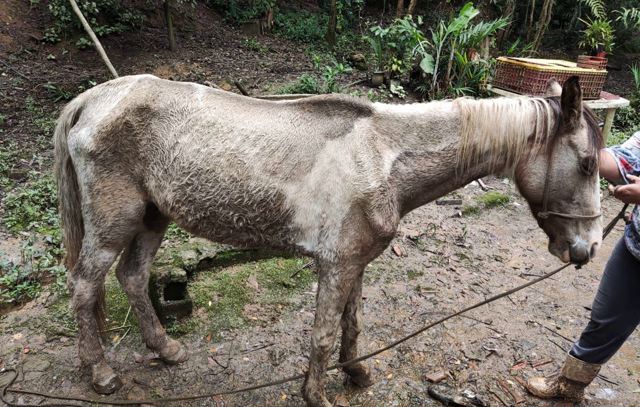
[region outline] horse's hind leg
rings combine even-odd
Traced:
[[[162,359],[169,364],[175,364],[187,360],[188,354],[179,342],[168,337],[153,308],[148,293],[148,283],[152,261],[160,245],[169,221],[168,219],[161,215],[153,205],[148,204],[144,218],[145,230],[137,234],[125,250],[118,265],[116,273],[118,279],[127,295],[130,304],[138,320],[145,342],[149,348],[159,353]]]
[[[358,357],[357,341],[363,325],[362,318],[362,289],[363,269],[357,278],[351,290],[341,319],[342,333],[340,356],[339,360],[341,363]],[[369,370],[363,362],[358,362],[343,368],[354,384],[360,387],[365,387],[369,386],[373,383],[371,379]]]
[[[119,249],[101,244],[92,234],[87,234],[84,238],[78,261],[69,274],[68,283],[71,296],[71,303],[74,310],[79,332],[78,339],[79,356],[83,365],[91,367],[92,373],[92,383],[96,392],[103,394],[111,394],[123,384],[105,360],[100,340],[99,329],[100,324],[95,315],[95,311],[104,282],[105,275],[119,253]]]

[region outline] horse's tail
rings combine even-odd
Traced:
[[[85,231],[81,203],[81,193],[78,183],[76,172],[69,152],[68,139],[69,131],[77,122],[84,107],[84,98],[80,95],[66,106],[58,119],[54,135],[54,153],[55,159],[54,170],[58,188],[58,203],[63,235],[63,243],[66,253],[64,260],[68,273],[72,274],[79,257]],[[98,291],[94,312],[100,331],[104,331],[105,319],[104,285],[100,283]]]

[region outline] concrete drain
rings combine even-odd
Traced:
[[[182,269],[174,267],[167,267],[154,270],[151,274],[149,286],[152,303],[160,320],[163,324],[175,320],[191,315],[193,308],[193,302],[189,294],[187,287],[188,276],[186,271]]]

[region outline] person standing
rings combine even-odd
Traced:
[[[578,340],[572,347],[559,374],[551,378],[533,377],[527,383],[527,391],[540,398],[559,398],[579,403],[583,398],[585,388],[595,379],[601,368],[620,348],[626,340],[640,323],[640,177],[640,132],[636,132],[625,142],[621,145],[603,149],[600,153],[599,166],[600,175],[617,187],[610,187],[614,197],[625,203],[634,205],[630,221],[626,226],[624,235],[617,243],[605,267],[592,308],[590,320]]]

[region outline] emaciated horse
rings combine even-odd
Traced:
[[[100,393],[112,393],[122,384],[103,356],[96,314],[106,273],[121,253],[116,273],[138,320],[146,344],[170,365],[188,359],[183,345],[167,336],[152,307],[147,290],[150,266],[170,221],[195,235],[238,246],[266,246],[314,256],[319,274],[316,315],[311,340],[310,364],[302,391],[310,406],[330,406],[324,391],[325,372],[338,330],[342,326],[340,362],[357,357],[357,340],[362,328],[362,278],[365,267],[389,245],[404,214],[489,173],[512,175],[549,240],[549,251],[566,262],[586,263],[601,242],[601,228],[597,162],[602,136],[592,113],[583,106],[577,77],[566,81],[563,88],[551,82],[553,97],[477,100],[467,99],[395,106],[335,95],[276,102],[253,99],[191,83],[174,82],[143,75],[124,77],[101,84],[75,98],[62,112],[55,133],[56,172],[72,303],[79,329],[79,355],[84,365],[91,368],[93,388]],[[356,385],[365,386],[373,383],[365,363],[356,363],[344,369]]]

